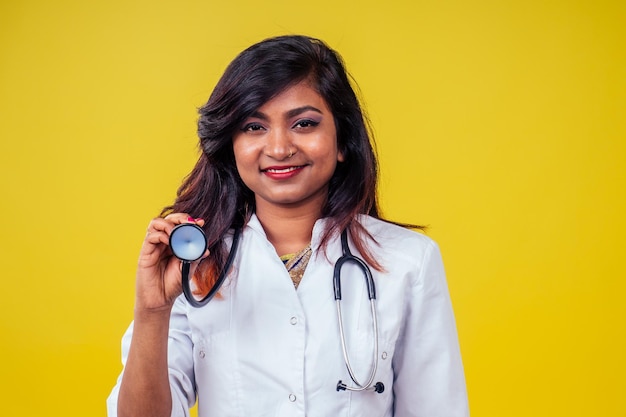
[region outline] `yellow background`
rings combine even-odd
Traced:
[[[195,109],[203,103],[228,62],[243,48],[270,35],[301,33],[322,38],[341,52],[360,87],[376,132],[382,172],[381,193],[384,212],[392,219],[430,225],[429,234],[440,243],[446,264],[464,358],[471,409],[473,417],[556,416],[626,416],[626,319],[624,241],[626,237],[626,2],[558,0],[336,1],[295,2],[291,0],[245,1],[3,0],[0,4],[1,265],[2,269],[0,414],[8,416],[105,416],[104,402],[120,370],[119,339],[132,317],[135,260],[148,221],[173,199],[177,186],[196,160]]]

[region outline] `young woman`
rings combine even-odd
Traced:
[[[136,282],[135,318],[123,341],[124,370],[108,401],[109,416],[187,416],[197,397],[199,416],[306,416],[310,417],[349,416],[468,416],[467,397],[452,308],[438,247],[430,238],[380,218],[376,200],[377,166],[366,122],[339,55],[319,40],[301,36],[283,36],[262,41],[242,52],[226,70],[199,116],[201,157],[179,190],[175,203],[150,223],[140,254]],[[180,262],[169,248],[169,236],[175,225],[192,222],[205,230],[209,247],[201,260],[190,266],[196,293],[206,294],[226,267],[227,277],[217,296],[202,308],[191,306],[182,295]],[[338,312],[333,280],[335,264],[347,250],[364,261],[367,271],[355,262],[344,263],[340,273],[341,299]],[[367,270],[372,272],[376,298],[372,304],[368,296]],[[228,267],[226,260],[233,246],[237,246],[233,263]],[[233,244],[234,230],[241,231],[240,242]]]

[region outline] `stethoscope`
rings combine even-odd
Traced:
[[[374,379],[378,363],[378,331],[377,316],[375,306],[376,293],[375,284],[370,270],[366,263],[360,258],[352,255],[348,245],[347,236],[347,232],[345,229],[341,235],[341,242],[343,255],[336,261],[333,276],[334,296],[336,301],[336,305],[340,335],[341,342],[344,359],[349,375],[356,386],[348,386],[340,380],[336,387],[337,391],[343,390],[356,391],[373,390],[378,393],[384,392],[384,385],[381,381],[374,384]],[[365,384],[360,383],[357,379],[351,366],[346,345],[341,308],[341,267],[347,263],[353,263],[360,269],[363,274],[366,281],[368,296],[370,302],[373,330],[374,345],[372,365],[369,376]]]
[[[335,262],[333,277],[333,283],[341,343],[344,360],[349,374],[355,386],[350,386],[339,380],[336,386],[337,391],[347,390],[356,392],[370,390],[381,394],[385,388],[382,382],[374,382],[378,361],[378,331],[377,316],[375,306],[376,293],[375,286],[371,271],[365,262],[352,254],[348,246],[347,231],[345,230],[341,233],[342,256]],[[365,383],[361,383],[357,378],[350,363],[345,337],[341,307],[341,270],[345,263],[354,263],[361,271],[366,281],[368,296],[370,302],[373,330],[373,357],[370,373]],[[235,229],[230,252],[227,258],[225,266],[212,288],[206,296],[199,301],[195,298],[191,289],[189,275],[191,263],[201,258],[207,249],[207,239],[202,229],[194,223],[186,223],[175,226],[170,235],[169,241],[172,252],[182,262],[182,285],[184,296],[192,307],[202,307],[210,301],[222,285],[235,257],[241,232],[240,228]]]
[[[204,232],[200,227],[193,223],[184,223],[175,226],[170,234],[169,240],[169,244],[173,254],[181,261],[182,267],[182,287],[184,295],[190,305],[197,308],[202,307],[211,300],[221,287],[234,260],[237,250],[241,229],[237,228],[234,232],[231,250],[227,258],[226,263],[217,280],[207,295],[203,298],[199,300],[195,298],[191,289],[189,273],[191,263],[201,258],[206,251],[208,246],[206,236]]]

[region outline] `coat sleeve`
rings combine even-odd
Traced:
[[[398,341],[393,361],[394,375],[394,417],[469,417],[467,397],[464,374],[454,316],[439,248],[433,241],[429,241],[417,274],[407,295],[407,315],[402,334]]]
[[[168,341],[168,360],[170,387],[172,396],[172,417],[190,417],[189,409],[194,405],[196,397],[193,358],[193,343],[191,337],[191,331],[188,324],[186,312],[186,305],[180,296],[175,303],[171,313]],[[117,402],[120,385],[123,371],[107,400],[107,417],[117,417]],[[122,363],[125,367],[131,342],[133,330],[132,322],[122,339]]]

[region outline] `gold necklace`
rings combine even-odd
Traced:
[[[285,263],[285,266],[290,276],[295,288],[297,289],[302,279],[304,273],[309,261],[312,251],[312,250],[309,244],[308,246],[299,252],[293,254],[289,254],[281,256],[281,260]]]

